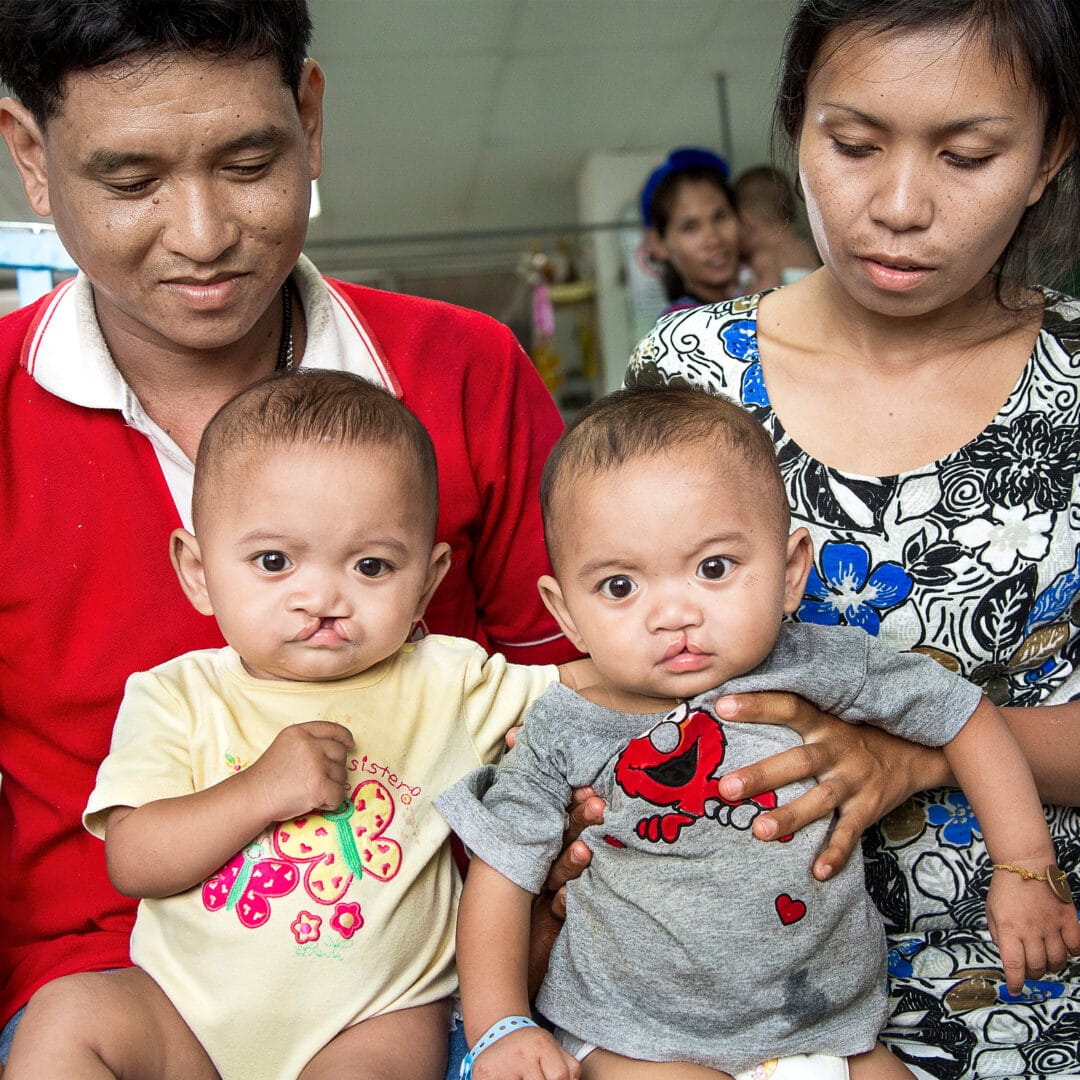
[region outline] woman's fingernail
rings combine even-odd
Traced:
[[[767,819],[759,821],[756,831],[760,838],[765,839],[771,839],[777,832],[777,826],[773,821]]]
[[[714,712],[719,716],[730,718],[735,714],[735,701],[733,697],[727,696],[716,698],[713,705]]]
[[[731,775],[721,778],[719,785],[721,792],[725,798],[732,799],[737,799],[742,798],[744,790],[744,786],[741,780]]]

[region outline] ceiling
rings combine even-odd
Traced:
[[[312,52],[327,74],[325,165],[320,187],[322,215],[311,223],[309,246],[322,266],[377,260],[395,245],[423,245],[418,236],[554,229],[577,221],[575,179],[590,152],[658,150],[681,144],[707,144],[729,153],[737,170],[767,157],[771,97],[779,47],[791,0],[309,0],[315,28]],[[0,165],[0,219],[21,220],[29,216],[7,154]],[[725,75],[729,131],[723,135],[717,74]]]

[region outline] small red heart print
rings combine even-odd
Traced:
[[[776,897],[774,902],[779,919],[783,925],[790,925],[802,919],[806,913],[806,905],[804,901],[793,898],[785,892]]]

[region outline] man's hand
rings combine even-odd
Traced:
[[[817,779],[816,786],[792,801],[758,817],[753,826],[754,835],[765,841],[792,834],[813,821],[838,814],[826,847],[815,859],[812,870],[817,879],[826,880],[846,864],[865,830],[917,791],[950,783],[952,779],[942,751],[908,742],[868,724],[852,725],[821,711],[795,694],[779,692],[761,692],[717,698],[714,708],[721,720],[758,722],[788,726],[803,738],[803,745],[766,758],[755,764],[730,772],[719,781],[724,798],[735,800],[751,797],[795,781]]]
[[[533,901],[531,919],[528,966],[528,991],[530,1000],[534,999],[546,973],[551,950],[566,917],[565,884],[578,877],[591,860],[591,852],[586,844],[577,838],[586,826],[602,823],[606,803],[589,788],[574,791],[561,853],[550,869],[545,888]]]

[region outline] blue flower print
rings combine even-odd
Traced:
[[[799,621],[828,625],[845,624],[862,628],[875,637],[879,632],[882,613],[907,601],[913,587],[913,580],[899,563],[888,561],[871,568],[869,548],[859,543],[826,542],[820,552],[821,571],[812,566],[804,597],[796,614]]]
[[[927,946],[924,941],[910,940],[901,943],[891,948],[888,953],[888,974],[893,977],[904,978],[910,977],[914,971],[910,959]]]
[[[1023,1003],[1031,1005],[1062,997],[1065,989],[1063,983],[1050,981],[1027,980],[1020,993],[1015,995],[1010,992],[1004,982],[1000,983],[998,987],[998,999],[1004,1003],[1009,1004]]]
[[[966,797],[959,790],[946,794],[944,804],[939,803],[930,805],[927,809],[927,818],[930,824],[941,828],[940,834],[942,839],[949,844],[956,847],[967,847],[971,845],[973,832],[979,829],[977,820]]]
[[[727,324],[720,332],[720,337],[726,353],[733,358],[757,360],[756,329],[756,324],[755,320],[744,319]]]
[[[747,368],[742,380],[741,391],[741,401],[744,406],[755,406],[768,407],[770,402],[764,381],[760,362],[755,362]]]

